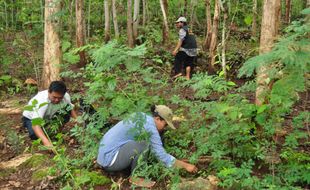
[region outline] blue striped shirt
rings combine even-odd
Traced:
[[[141,136],[142,133],[145,132],[149,135],[149,141],[151,149],[155,154],[157,158],[163,162],[166,166],[171,167],[175,161],[175,157],[167,153],[164,148],[162,143],[161,138],[155,124],[153,117],[149,116],[144,113],[137,113],[132,115],[132,116],[131,119],[121,121],[113,127],[105,134],[100,142],[99,152],[97,159],[97,163],[104,167],[109,166],[115,154],[119,151],[120,147],[130,141],[137,141],[137,137]],[[142,122],[138,121],[132,118],[141,118],[142,115],[143,120]]]

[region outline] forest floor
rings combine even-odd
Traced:
[[[48,161],[53,159],[53,154],[47,151],[42,151],[34,150],[31,140],[28,137],[28,133],[21,125],[21,119],[22,107],[28,102],[27,97],[16,96],[12,96],[8,99],[2,100],[0,106],[0,189],[59,189],[62,185],[52,176],[45,176],[42,174],[48,165],[52,163]],[[128,180],[129,176],[130,175],[118,173],[113,175],[106,173],[95,164],[94,164],[92,169],[108,177],[114,181],[112,185],[120,187],[123,189],[130,189],[131,186]],[[300,100],[295,105],[291,114],[286,116],[286,125],[291,126],[291,119],[300,111],[310,110],[310,103],[308,95],[309,91],[300,94]],[[287,127],[274,138],[279,144],[283,143],[284,137],[286,135],[291,131],[290,127]],[[80,146],[74,143],[74,139],[70,138],[66,138],[64,144],[70,144],[67,151],[72,152]],[[183,91],[183,96],[189,99],[192,99],[191,90]],[[111,184],[107,185],[94,187],[96,189],[110,189],[112,188]],[[159,183],[154,187],[160,189],[165,185]],[[303,147],[305,152],[310,152],[310,147]],[[64,127],[64,130],[69,130],[70,123]],[[249,99],[253,100],[253,96],[249,96]],[[261,171],[257,171],[257,176],[258,176]],[[305,127],[305,133],[309,133]],[[213,98],[213,99],[217,99],[216,94]]]

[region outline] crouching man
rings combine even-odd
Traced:
[[[37,118],[41,118],[47,121],[51,120],[56,116],[61,116],[64,124],[70,120],[70,116],[76,119],[77,115],[73,108],[73,104],[71,102],[69,94],[65,91],[67,91],[66,85],[61,81],[53,81],[50,85],[48,90],[41,91],[31,99],[28,103],[28,105],[33,105],[33,101],[37,101],[35,108],[31,111],[26,110],[23,112],[22,123],[24,127],[28,129],[29,137],[34,140],[40,138],[44,146],[52,147],[52,144],[42,129],[43,126],[36,125],[32,125],[32,120]]]
[[[172,122],[172,118],[173,114],[170,108],[164,105],[155,105],[151,107],[152,116],[144,113],[136,113],[132,114],[130,119],[124,120],[119,122],[106,133],[101,140],[97,159],[97,163],[103,167],[103,169],[109,172],[121,171],[129,168],[132,174],[137,166],[138,157],[143,156],[143,152],[150,149],[156,156],[163,163],[168,167],[176,167],[183,168],[187,171],[193,173],[197,172],[197,168],[196,166],[177,159],[165,151],[160,135],[163,130],[168,127],[175,130],[175,128]],[[154,186],[155,182],[146,183],[145,179],[141,178],[130,178],[130,182],[141,187],[149,187]],[[138,140],[140,135],[144,136],[145,132],[149,138],[147,141],[142,140]],[[147,159],[146,157],[141,159]]]

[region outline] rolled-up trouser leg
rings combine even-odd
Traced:
[[[134,170],[137,164],[138,159],[142,153],[148,149],[147,143],[143,142],[130,141],[122,146],[119,150],[117,157],[115,161],[111,166],[103,168],[107,171],[113,172],[114,171],[120,171],[125,169],[129,167],[131,168],[131,172]]]

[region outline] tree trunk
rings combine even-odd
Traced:
[[[90,34],[91,26],[90,19],[91,5],[92,1],[90,0],[89,0],[88,5],[88,14],[87,19],[88,17],[87,22],[87,39],[90,38]]]
[[[146,14],[147,16],[146,12],[147,8],[147,4],[146,0],[142,0],[143,8],[142,13],[143,17],[142,15],[142,21],[143,29],[145,27],[146,19]]]
[[[198,2],[196,1],[198,0],[191,0],[190,7],[190,22],[191,20],[190,24],[190,28],[193,29],[194,22],[195,22],[194,20],[196,11],[195,10]]]
[[[55,80],[59,80],[60,65],[61,65],[62,58],[62,54],[60,44],[59,33],[59,17],[54,15],[56,14],[60,11],[61,3],[59,0],[45,0],[45,15],[44,38],[44,60],[42,78],[42,82],[41,87],[44,89],[48,88],[49,84],[53,81]]]
[[[286,4],[285,15],[285,23],[288,24],[290,23],[291,19],[291,0],[286,0]]]
[[[211,13],[210,0],[206,0],[205,2],[206,8],[206,17],[207,23],[206,27],[207,25],[206,35],[203,47],[204,47],[204,50],[209,50],[211,39],[212,30],[212,26]]]
[[[257,0],[253,0],[253,10],[252,8],[253,13],[251,14],[253,14],[252,27],[251,33],[252,37],[256,37],[257,32],[256,27],[257,29],[257,20],[256,22],[257,18]]]
[[[127,0],[127,30],[128,46],[131,48],[135,47],[134,46],[133,34],[132,17],[132,0]]]
[[[4,5],[5,11],[4,9],[5,15],[5,21],[6,25],[5,23],[6,27],[6,29],[7,31],[9,26],[8,23],[8,15],[7,8],[7,4],[4,0]]]
[[[187,13],[188,1],[186,0],[184,0],[184,14],[183,12],[185,18],[186,16],[187,18]]]
[[[104,28],[105,34],[104,41],[107,42],[110,40],[110,21],[109,6],[109,0],[104,0],[104,7],[105,23],[105,30]]]
[[[167,43],[169,39],[169,29],[167,15],[168,5],[167,0],[160,0],[160,4],[163,17],[163,44]]]
[[[261,30],[260,44],[259,53],[262,54],[269,52],[272,48],[275,40],[278,33],[279,18],[281,5],[281,1],[279,0],[264,0],[263,11]],[[267,70],[268,72],[268,67],[262,66],[260,66],[257,71],[257,79],[256,100],[256,104],[259,105],[263,104],[265,101],[266,93],[268,89],[268,77]]]
[[[76,0],[76,44],[78,48],[81,47],[85,45],[85,35],[84,28],[85,30],[84,23],[84,0]],[[79,51],[80,60],[79,65],[81,67],[85,66],[86,64],[86,60],[85,51]]]
[[[226,24],[228,16],[227,11],[227,10],[223,5],[222,9],[224,14],[224,16],[222,24],[222,43],[221,41],[222,45],[222,68],[223,74],[226,80],[227,76],[226,67]]]
[[[139,21],[140,5],[140,0],[134,0],[134,9],[133,24],[133,36],[134,40],[136,40],[138,36],[138,31]]]
[[[217,49],[217,39],[218,33],[219,17],[220,13],[219,0],[215,0],[215,6],[213,22],[211,37],[210,47],[209,52],[209,57],[211,61],[211,67],[214,68],[215,62],[216,53]]]
[[[74,20],[74,10],[75,4],[74,0],[70,0],[69,3],[69,14],[70,12],[68,31],[70,36],[70,40],[71,38],[73,41],[74,37],[74,25],[75,27]]]
[[[118,39],[119,37],[119,33],[118,24],[117,17],[116,4],[115,0],[112,0],[112,10],[113,22],[114,28],[115,38]]]

